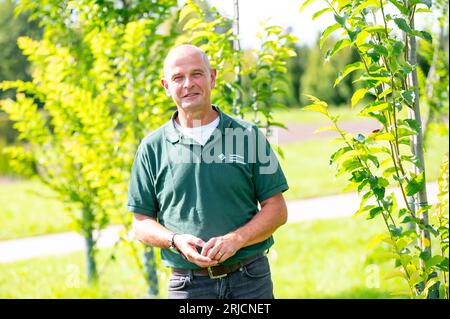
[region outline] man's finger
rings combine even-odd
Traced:
[[[211,238],[209,241],[204,244],[201,253],[201,255],[206,256],[208,254],[210,249],[214,246],[216,242],[216,238]]]
[[[223,252],[221,252],[222,244],[218,244],[211,249],[210,250],[206,256],[212,259],[218,260],[223,254]]]

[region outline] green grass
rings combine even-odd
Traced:
[[[41,183],[35,180],[29,180],[2,184],[0,182],[0,240],[10,239],[65,231],[71,228],[72,219],[68,212],[64,210],[64,207],[62,203],[52,198],[52,192]]]
[[[361,218],[340,218],[342,219],[310,221],[285,225],[275,235],[276,244],[271,250],[269,256],[271,260],[275,294],[276,298],[386,298],[399,297],[398,292],[403,291],[408,287],[401,279],[383,280],[384,276],[393,270],[392,262],[384,262],[378,257],[369,256],[365,247],[370,237],[383,230],[383,225],[376,221],[366,221]],[[143,298],[146,294],[146,285],[132,257],[126,254],[125,249],[119,249],[116,253],[116,261],[107,262],[112,249],[101,250],[99,258],[99,267],[102,271],[98,285],[89,288],[85,282],[83,253],[77,253],[54,257],[37,258],[13,263],[0,264],[0,298]],[[161,298],[166,298],[167,269],[163,268],[159,273]]]
[[[295,199],[342,193],[347,183],[348,176],[342,175],[339,177],[335,177],[336,170],[334,165],[330,167],[329,162],[330,155],[338,149],[338,145],[322,139],[320,140],[313,140],[285,145],[281,145],[286,158],[280,161],[289,184],[290,188],[285,194],[286,199],[290,200]],[[448,136],[443,136],[437,135],[431,138],[425,153],[425,166],[427,174],[427,181],[432,181],[436,180],[439,174],[439,167],[444,154],[449,151],[449,143]]]

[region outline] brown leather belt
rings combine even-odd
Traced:
[[[187,269],[176,268],[172,268],[172,273],[180,275],[187,275],[192,271],[193,275],[204,276],[208,276],[213,279],[221,278],[227,276],[227,274],[231,273],[248,264],[266,255],[264,253],[260,253],[258,254],[240,261],[238,263],[230,265],[221,265],[198,269],[191,270]]]

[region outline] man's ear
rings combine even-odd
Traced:
[[[166,95],[170,97],[171,96],[170,93],[168,86],[168,83],[166,79],[164,78],[162,78],[161,81],[161,83],[163,87],[165,90]]]
[[[216,69],[211,69],[210,73],[211,79],[211,88],[214,88],[216,83],[217,71]]]

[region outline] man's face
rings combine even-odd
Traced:
[[[168,96],[172,97],[178,107],[187,110],[205,109],[211,106],[210,96],[211,92],[215,85],[216,70],[209,69],[200,52],[187,48],[185,48],[172,53],[166,62],[165,69],[165,74],[162,83]]]

